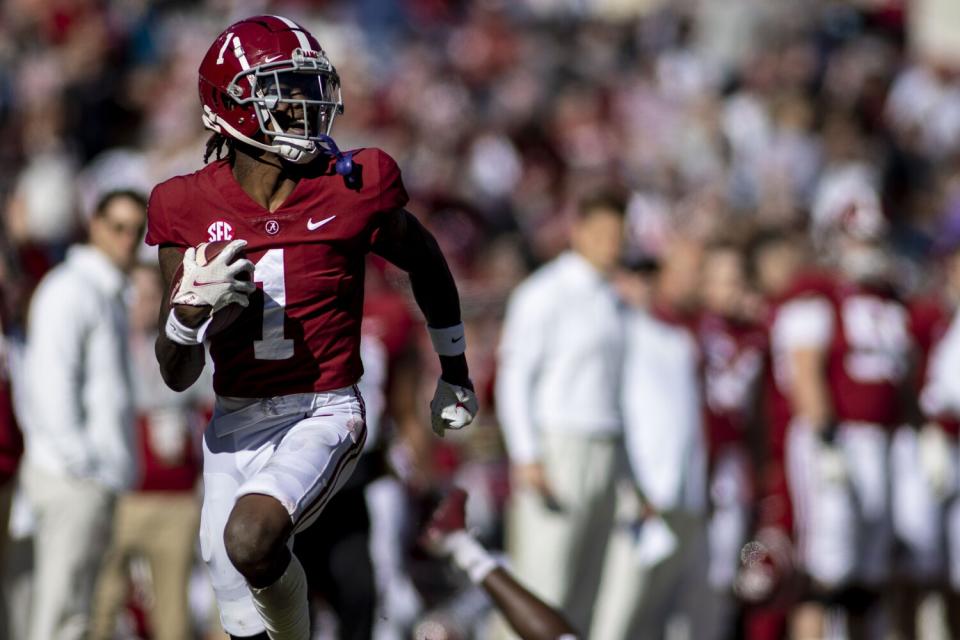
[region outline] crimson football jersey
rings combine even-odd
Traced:
[[[948,330],[954,317],[954,310],[944,300],[937,298],[923,298],[912,301],[909,308],[911,333],[918,352],[917,374],[914,389],[918,396],[928,378],[928,368],[933,352]],[[936,421],[949,433],[960,436],[960,416],[942,415],[924,415],[925,418]]]
[[[701,350],[704,384],[705,412],[708,442],[711,455],[715,454],[728,444],[744,442],[749,421],[757,408],[756,401],[766,356],[767,343],[766,334],[760,326],[747,322],[742,322],[707,313],[702,316],[697,326],[697,335]]]
[[[902,417],[900,390],[905,383],[912,343],[910,338],[908,311],[889,287],[869,287],[819,274],[799,277],[776,307],[774,322],[786,303],[807,298],[816,298],[827,302],[832,318],[832,333],[827,349],[826,376],[835,415],[839,421],[858,421],[894,427]],[[780,406],[774,409],[779,420],[790,410],[785,406],[789,379],[784,360],[786,354],[774,353],[773,365]]]
[[[236,180],[227,160],[213,162],[195,173],[174,178],[156,186],[149,198],[147,244],[188,248],[207,241],[246,239],[246,257],[254,262],[257,291],[250,296],[250,305],[233,324],[210,339],[210,351],[214,364],[214,390],[222,396],[261,397],[337,389],[356,383],[362,373],[359,346],[362,314],[365,259],[384,221],[409,201],[396,162],[378,148],[353,151],[353,172],[346,178],[335,173],[333,160],[313,162],[314,175],[303,177],[277,211],[269,212],[251,199]]]

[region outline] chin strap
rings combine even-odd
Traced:
[[[352,152],[342,153],[331,136],[322,133],[316,137],[323,145],[318,144],[313,140],[304,140],[280,135],[273,137],[276,144],[270,145],[259,142],[245,135],[217,116],[208,106],[204,105],[202,120],[205,127],[217,133],[222,133],[256,148],[281,156],[284,160],[297,164],[304,164],[313,160],[321,150],[335,158],[335,169],[337,174],[346,177],[353,172]]]

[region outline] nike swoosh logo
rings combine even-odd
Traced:
[[[212,281],[202,282],[194,280],[192,286],[198,287],[202,286],[206,286],[220,284],[228,284],[232,282],[230,280],[226,280]]]
[[[307,222],[307,227],[309,231],[313,231],[319,228],[334,219],[337,216],[335,215],[329,217],[317,222],[313,222],[311,217]]]
[[[452,338],[451,341],[452,343],[456,343],[462,340],[463,338],[463,336],[461,336],[457,338]]]
[[[283,57],[281,53],[280,55],[276,55],[264,58],[264,60],[263,64],[267,64],[272,62],[282,57]]]

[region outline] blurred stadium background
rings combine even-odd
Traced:
[[[701,244],[720,237],[744,242],[760,229],[806,227],[832,169],[854,160],[867,170],[891,227],[891,242],[904,292],[917,295],[939,287],[939,257],[960,245],[960,4],[954,0],[417,0],[289,1],[7,0],[0,8],[0,271],[6,333],[15,353],[33,286],[83,235],[83,223],[99,193],[116,187],[148,190],[161,179],[200,168],[207,134],[200,123],[196,71],[209,42],[228,23],[254,13],[284,13],[315,32],[341,75],[346,109],[333,133],[341,148],[381,146],[398,160],[413,201],[410,206],[438,236],[458,280],[470,333],[470,365],[484,408],[480,426],[433,451],[437,476],[471,477],[482,499],[486,540],[498,544],[508,469],[490,400],[497,337],[506,297],[527,272],[564,250],[570,211],[580,195],[613,181],[630,193],[628,255],[634,260],[658,260],[679,237]],[[22,571],[30,520],[15,508],[7,573]],[[19,603],[15,576],[8,576],[8,597]],[[421,389],[426,410],[432,371]]]

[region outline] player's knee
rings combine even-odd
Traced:
[[[244,509],[238,504],[231,515],[224,530],[224,543],[228,557],[237,570],[252,583],[269,583],[271,577],[285,566],[287,559],[286,541],[290,530],[290,520],[285,512],[279,514],[264,510]]]

